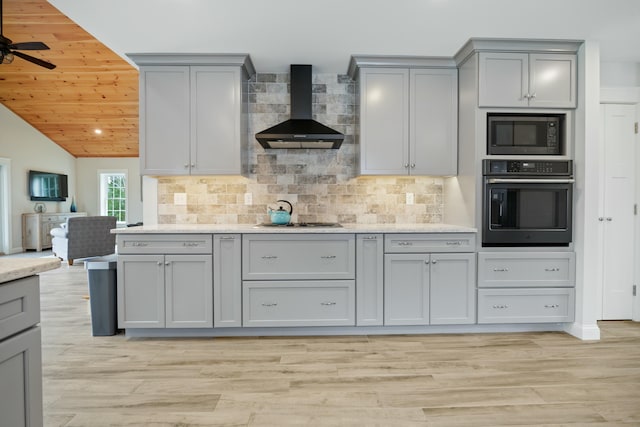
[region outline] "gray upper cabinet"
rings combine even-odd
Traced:
[[[510,52],[479,52],[479,107],[524,107],[547,108],[576,108],[577,83],[576,54],[541,54]]]
[[[203,55],[135,54],[130,56],[140,67],[140,151],[141,173],[152,175],[190,175],[245,174],[247,155],[247,106],[246,101],[247,79],[254,71],[247,55]]]
[[[360,159],[360,175],[455,175],[457,171],[457,107],[458,99],[457,71],[452,61],[432,60],[425,58],[407,60],[400,63],[381,58],[378,62],[365,58],[352,58],[349,74],[359,81],[358,100]]]

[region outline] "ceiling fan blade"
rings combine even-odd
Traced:
[[[21,43],[17,43],[9,45],[10,50],[11,49],[20,50],[48,50],[49,48],[47,45],[42,42],[23,42]]]
[[[57,66],[51,63],[29,55],[23,53],[18,51],[11,51],[12,54],[35,64],[43,67],[49,69],[53,69]]]

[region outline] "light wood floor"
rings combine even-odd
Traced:
[[[413,336],[367,336],[296,338],[127,339],[122,335],[110,337],[91,337],[86,273],[81,264],[41,274],[45,426],[293,426],[466,426],[547,425],[640,426],[640,324],[631,322],[602,322],[602,341],[584,342],[562,333],[535,333]]]

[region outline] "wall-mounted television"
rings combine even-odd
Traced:
[[[30,200],[35,201],[65,201],[68,196],[68,182],[67,175],[55,173],[30,170],[28,174],[28,188]]]

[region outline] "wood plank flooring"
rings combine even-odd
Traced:
[[[489,426],[525,425],[640,426],[640,322],[601,322],[602,340],[588,343],[562,333],[471,334],[459,335],[162,339],[128,339],[123,336],[93,337],[91,331],[86,272],[81,264],[41,274],[45,426],[85,427],[102,426]]]

